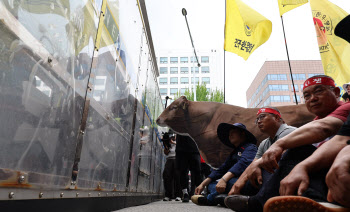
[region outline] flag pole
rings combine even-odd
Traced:
[[[294,82],[293,78],[292,73],[290,62],[288,50],[287,45],[284,26],[283,19],[283,17],[281,16],[282,25],[284,37],[286,50],[287,54],[288,62],[290,71],[290,75],[292,82],[292,83],[294,94],[296,105],[298,105],[298,102],[296,94]]]
[[[222,103],[225,103],[225,93],[226,95],[225,90],[225,66],[226,68],[225,59],[225,52],[226,52],[224,49],[224,102]]]
[[[226,94],[225,89],[225,80],[226,82],[225,77],[225,70],[226,66],[225,59],[225,51],[226,53],[225,48],[224,46],[224,104],[225,102],[225,98]],[[226,23],[226,0],[225,1],[225,25]],[[225,34],[226,26],[224,26],[224,42],[225,40]]]

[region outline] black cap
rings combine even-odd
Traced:
[[[162,138],[162,141],[166,141],[170,140],[169,133],[166,132],[166,134],[165,132]]]
[[[232,147],[230,148],[235,148],[235,146],[230,142],[229,137],[229,133],[231,129],[238,129],[245,132],[246,136],[246,142],[249,142],[255,144],[257,143],[257,141],[255,137],[252,133],[247,130],[245,125],[241,123],[230,124],[228,123],[220,123],[217,129],[217,134],[221,142],[227,146]]]

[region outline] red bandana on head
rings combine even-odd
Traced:
[[[257,116],[261,113],[269,113],[274,114],[280,117],[281,119],[281,116],[279,112],[271,108],[262,108],[258,110],[257,115]]]
[[[335,87],[335,85],[334,80],[328,77],[314,77],[307,79],[304,83],[303,90],[308,87],[314,85],[318,84],[327,85],[334,87]]]

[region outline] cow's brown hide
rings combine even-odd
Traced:
[[[217,128],[220,123],[235,123],[239,122],[245,124],[248,130],[254,134],[258,140],[258,144],[268,136],[263,134],[262,134],[255,124],[256,114],[259,108],[245,108],[232,105],[213,102],[196,102],[187,100],[186,97],[182,96],[167,107],[157,119],[157,124],[160,126],[167,126],[171,128],[176,132],[182,134],[188,134],[194,139],[198,146],[201,155],[207,163],[215,167],[220,166],[225,160],[232,150],[220,142],[217,136]],[[311,121],[315,116],[309,112],[304,104],[299,105],[281,106],[277,109],[279,109],[285,122],[290,125],[297,127],[299,127]]]

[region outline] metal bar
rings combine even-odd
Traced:
[[[298,104],[298,102],[295,90],[294,82],[293,78],[292,73],[290,62],[288,50],[287,45],[284,26],[283,19],[283,18],[281,15],[281,18],[283,30],[284,37],[286,50],[287,54],[288,62],[290,71],[290,75],[292,82],[293,89],[295,100],[297,106]]]

